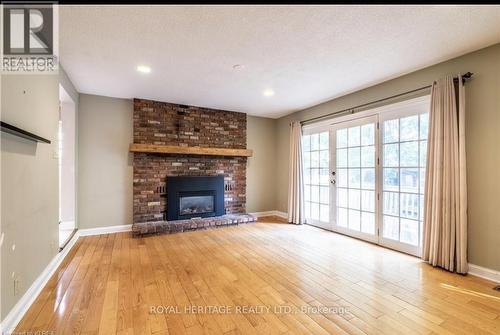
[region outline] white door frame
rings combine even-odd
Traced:
[[[64,137],[60,143],[58,139],[58,145],[62,147],[62,158],[58,151],[59,185],[59,227],[60,247],[64,246],[70,236],[70,232],[76,230],[77,214],[77,119],[76,103],[61,84],[59,86],[59,121]]]

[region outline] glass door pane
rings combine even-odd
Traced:
[[[382,161],[382,222],[380,243],[395,249],[414,254],[419,254],[421,248],[423,211],[423,201],[428,124],[428,113],[415,113],[411,114],[397,117],[386,117],[381,123]]]
[[[326,228],[330,227],[330,193],[329,189],[330,185],[329,170],[330,170],[329,163],[330,158],[329,145],[329,132],[325,131],[307,135],[303,135],[302,140],[303,174],[304,180],[304,199],[305,221],[306,223]]]
[[[376,117],[369,117],[341,123],[333,126],[332,134],[334,146],[333,159],[333,174],[335,202],[332,212],[336,214],[335,230],[350,235],[372,241],[376,240],[377,213],[376,196],[376,138]]]

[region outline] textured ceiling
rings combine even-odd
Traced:
[[[178,103],[245,112],[250,114],[275,118],[463,54],[500,42],[500,6],[211,6],[134,6],[106,7],[60,6],[60,61],[79,92],[84,93],[127,98],[137,97]],[[137,73],[136,67],[140,64],[150,65],[152,71],[148,74]],[[272,89],[276,95],[267,98],[262,94],[265,89]],[[244,65],[238,69],[232,68],[236,64]]]

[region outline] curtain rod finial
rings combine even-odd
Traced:
[[[473,75],[473,73],[471,72],[467,72],[461,76],[463,77],[461,78],[466,79],[470,79]]]

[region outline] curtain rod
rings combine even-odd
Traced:
[[[301,125],[312,122],[318,120],[326,118],[339,114],[350,112],[351,114],[355,113],[355,110],[392,99],[427,89],[432,87],[432,85],[428,85],[426,86],[394,95],[366,103],[349,108],[334,112],[330,113],[320,116],[311,118],[306,120],[300,121]],[[469,79],[473,76],[474,73],[468,72],[462,75],[462,83]],[[454,77],[454,82],[458,82],[458,77]]]

